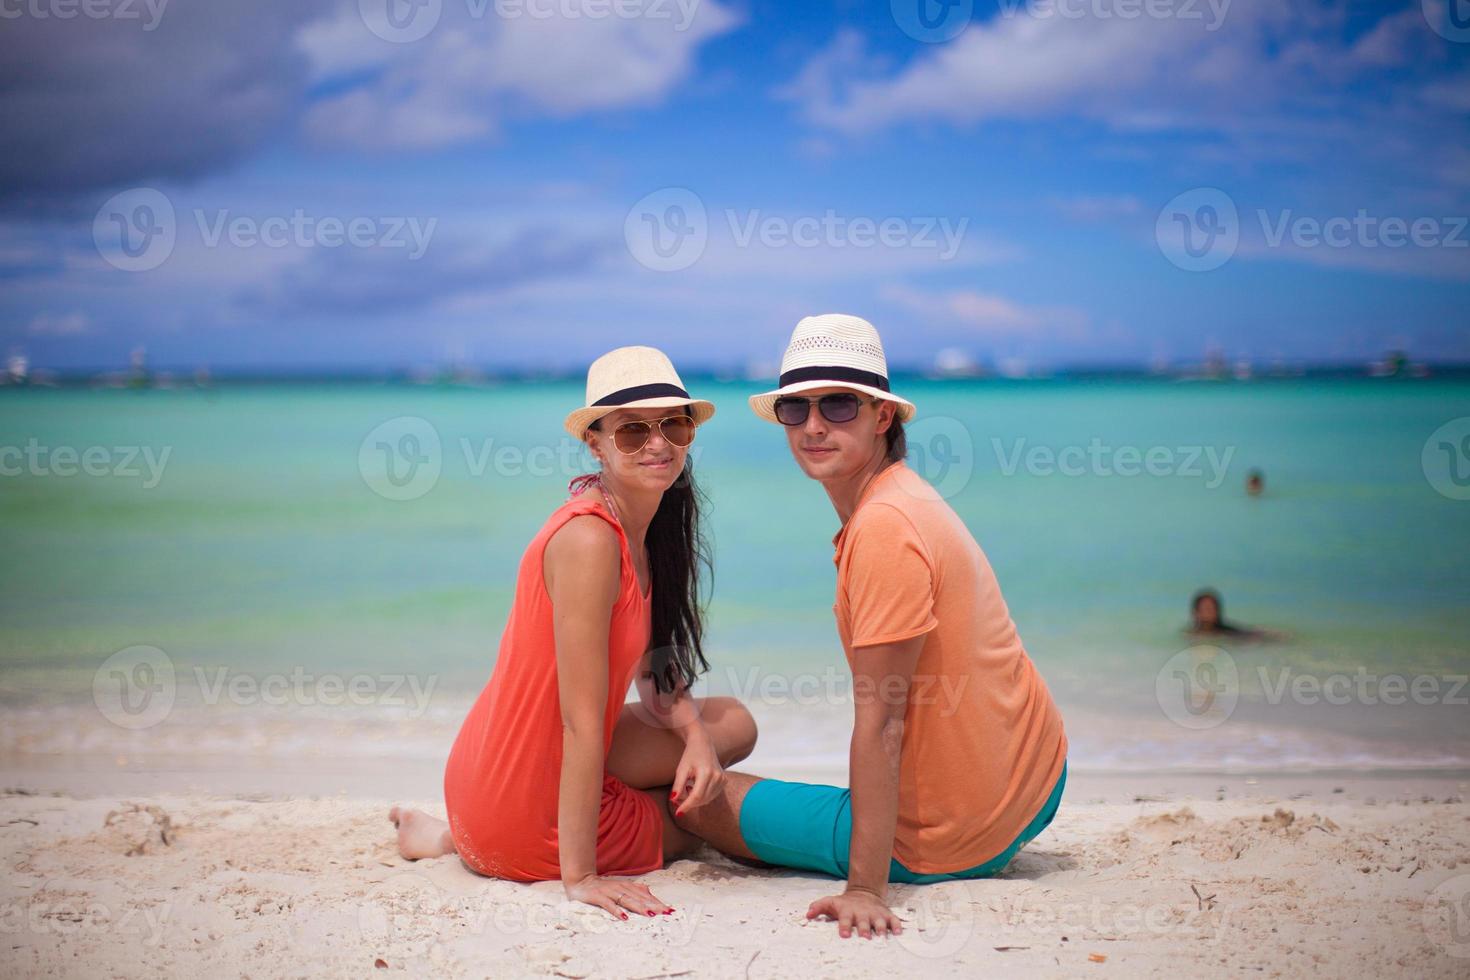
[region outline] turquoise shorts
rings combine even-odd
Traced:
[[[846,879],[852,827],[849,790],[839,787],[766,779],[754,784],[745,796],[740,813],[740,830],[747,846],[761,861],[775,865],[816,871]],[[1017,852],[1049,826],[1056,814],[1066,783],[1066,763],[1044,806],[1010,845],[992,859],[969,869],[937,874],[920,874],[907,869],[896,859],[891,859],[889,881],[901,883],[932,883],[953,880],[989,877],[1002,871]]]

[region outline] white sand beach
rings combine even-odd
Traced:
[[[6,870],[0,890],[4,972],[11,976],[361,976],[375,972],[458,977],[810,977],[977,976],[1003,970],[1006,977],[1235,975],[1463,977],[1470,968],[1470,812],[1463,779],[1444,775],[1168,775],[1075,773],[1057,821],[996,880],[892,888],[891,900],[908,922],[901,938],[840,940],[833,925],[805,920],[807,904],[838,886],[816,875],[745,868],[708,851],[643,879],[678,912],[655,920],[621,922],[564,901],[559,883],[523,885],[478,878],[452,857],[410,864],[398,857],[386,812],[392,802],[409,802],[443,815],[439,799],[309,793],[305,771],[277,772],[276,794],[208,791],[237,781],[239,772],[161,767],[154,772],[158,793],[127,790],[144,784],[120,766],[62,777],[19,768],[13,752],[6,757],[0,815]],[[396,781],[391,772],[378,782],[382,794]]]

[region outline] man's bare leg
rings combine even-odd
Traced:
[[[738,772],[727,772],[721,795],[703,806],[686,810],[683,816],[674,818],[677,825],[702,839],[726,855],[746,861],[758,861],[756,855],[748,848],[741,833],[739,816],[743,801],[750,788],[762,778]]]
[[[635,702],[624,706],[615,727],[610,751],[606,761],[606,771],[636,789],[654,789],[672,783],[685,747],[682,739],[672,731],[654,722],[646,710]],[[733,697],[695,698],[699,715],[706,731],[710,736],[721,764],[727,768],[745,759],[754,749],[758,734],[755,723],[747,708]]]
[[[397,842],[400,855],[406,859],[413,860],[438,857],[456,852],[448,823],[419,810],[395,806],[390,811],[390,819],[398,830]]]

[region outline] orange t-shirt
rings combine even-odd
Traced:
[[[901,750],[899,811],[893,856],[909,870],[924,874],[952,873],[984,863],[1008,847],[1042,808],[1061,773],[1068,750],[1062,720],[1046,686],[1025,651],[987,559],[961,519],[926,481],[900,462],[881,472],[865,491],[849,521],[834,539],[837,574],[836,616],[839,633],[850,663],[854,648],[895,642],[926,634],[910,689]]]
[[[558,822],[563,733],[551,601],[544,584],[543,557],[549,539],[571,519],[588,513],[611,523],[621,542],[620,588],[609,626],[608,678],[604,725],[604,756],[609,748],[634,673],[649,644],[652,599],[641,594],[624,530],[600,503],[581,495],[558,507],[529,545],[520,564],[513,607],[503,634],[494,673],[464,720],[448,759],[444,776],[445,804],[457,853],[480,874],[521,881],[551,880],[560,877]],[[651,798],[611,775],[604,774],[597,829],[596,864],[599,875],[631,875],[662,867],[662,819]]]

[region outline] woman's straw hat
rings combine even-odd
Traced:
[[[660,350],[642,345],[617,348],[601,356],[589,366],[586,385],[586,406],[570,412],[564,423],[567,431],[581,441],[590,425],[599,418],[621,408],[670,408],[688,406],[696,425],[702,424],[716,413],[712,402],[691,398],[669,358]]]
[[[860,317],[844,314],[823,314],[803,318],[796,326],[782,359],[778,389],[749,397],[751,408],[763,419],[778,422],[773,406],[779,397],[822,387],[837,386],[847,387],[896,404],[900,421],[907,422],[914,416],[915,405],[890,392],[886,361],[881,339],[872,324]]]

